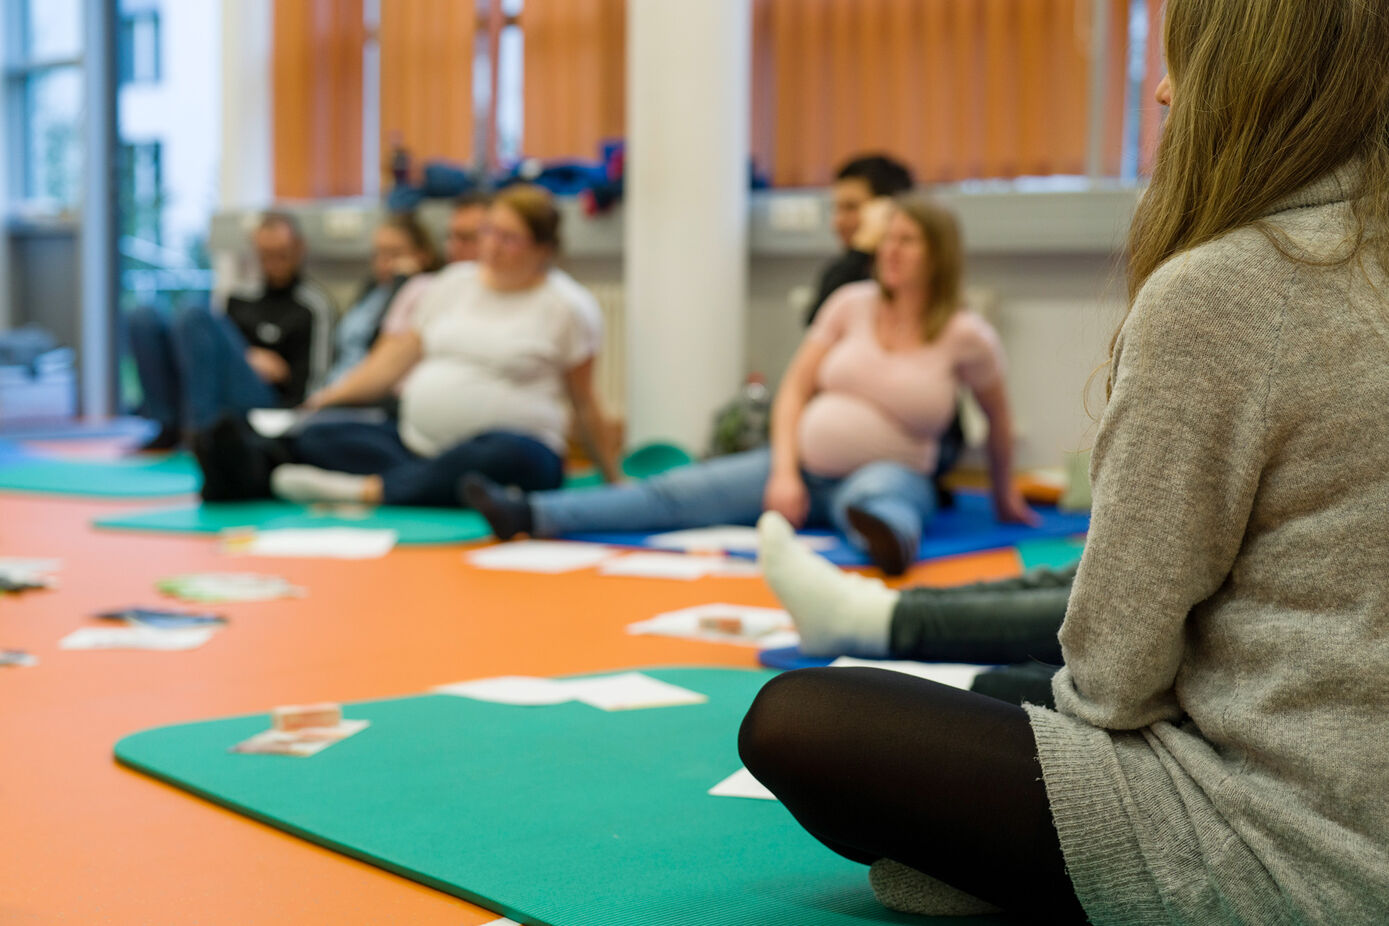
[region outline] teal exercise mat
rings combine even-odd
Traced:
[[[194,494],[201,487],[201,474],[191,454],[177,453],[159,458],[130,458],[114,460],[61,459],[21,452],[0,455],[0,490],[42,494],[110,498],[146,498]]]
[[[895,914],[877,905],[867,884],[867,869],[838,857],[805,833],[778,802],[708,796],[708,789],[742,767],[736,748],[737,729],[755,694],[774,673],[739,669],[660,669],[647,674],[708,695],[705,704],[608,713],[576,702],[544,707],[513,707],[438,694],[346,705],[345,717],[370,719],[371,727],[311,758],[228,754],[228,747],[269,726],[266,714],[153,729],[124,738],[115,748],[117,761],[254,819],[496,911],[521,923],[548,926],[698,926],[729,924],[760,926],[862,926],[874,923],[932,923],[932,919]],[[973,922],[1003,925],[1017,920],[990,916]]]
[[[491,531],[484,519],[474,511],[461,509],[398,507],[306,506],[277,501],[250,501],[200,504],[121,513],[97,518],[92,524],[103,529],[179,534],[206,534],[241,528],[264,530],[294,528],[349,527],[396,530],[397,542],[404,545],[438,545],[466,542],[491,537]]]
[[[1079,561],[1083,552],[1085,542],[1083,538],[1075,537],[1062,537],[1025,541],[1017,544],[1017,551],[1024,571],[1042,567],[1062,569],[1073,565]]]

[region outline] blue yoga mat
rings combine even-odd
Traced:
[[[119,762],[262,822],[536,926],[698,926],[734,924],[765,926],[855,926],[957,922],[893,914],[876,903],[867,884],[867,869],[831,853],[803,830],[777,801],[709,796],[707,790],[741,767],[736,745],[739,723],[770,672],[733,669],[659,669],[646,674],[707,695],[707,703],[652,709],[607,712],[578,703],[522,708],[436,694],[345,705],[344,716],[370,720],[371,727],[311,758],[228,754],[228,747],[269,726],[265,714],[153,729],[127,737],[114,747]],[[1016,923],[1002,916],[973,920],[982,924]]]
[[[1050,508],[1037,508],[1043,522],[1037,527],[997,523],[990,500],[983,493],[957,492],[955,508],[940,511],[929,524],[922,539],[918,559],[922,561],[981,551],[1011,547],[1027,541],[1070,537],[1085,533],[1089,526],[1089,514],[1065,514]],[[842,566],[869,565],[869,558],[835,531],[804,531],[805,536],[827,536],[837,541],[833,547],[820,551],[829,561]],[[630,547],[649,547],[652,533],[630,532],[584,532],[567,535],[566,539]],[[730,553],[751,558],[754,553]]]

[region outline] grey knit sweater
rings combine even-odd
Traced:
[[[1077,895],[1095,923],[1389,924],[1389,278],[1370,257],[1327,268],[1288,259],[1256,228],[1244,228],[1168,261],[1145,285],[1121,334],[1112,369],[1114,388],[1097,436],[1092,463],[1094,519],[1061,634],[1066,665],[1053,682],[1058,711],[1029,708],[1054,817]],[[1354,224],[1347,198],[1358,172],[1348,165],[1282,202],[1264,221],[1311,257],[1343,254]]]

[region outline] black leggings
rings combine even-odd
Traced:
[[[841,856],[866,864],[887,857],[1008,910],[1045,915],[1050,922],[1085,922],[1084,915],[1066,873],[1027,716],[1020,707],[900,673],[876,669],[835,668],[797,670],[772,679],[757,697],[742,725],[738,745],[745,764],[781,801],[810,834]]]

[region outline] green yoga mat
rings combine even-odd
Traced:
[[[45,458],[23,455],[0,464],[0,490],[45,494],[97,497],[131,498],[172,496],[196,493],[201,485],[201,475],[193,457],[188,454],[174,454],[160,459],[103,461]]]
[[[1053,538],[1018,543],[1017,549],[1024,571],[1040,567],[1046,567],[1057,569],[1068,567],[1080,560],[1084,547],[1084,538]]]
[[[465,542],[492,536],[484,518],[471,510],[398,507],[365,508],[344,514],[341,508],[297,505],[278,501],[251,502],[213,503],[130,512],[98,518],[93,523],[97,528],[162,533],[218,533],[227,529],[252,528],[260,530],[294,528],[353,527],[396,530],[399,543],[406,545],[436,545]]]
[[[269,726],[266,714],[161,728],[125,737],[115,748],[118,761],[245,815],[499,912],[522,923],[550,926],[688,926],[737,923],[764,926],[863,926],[868,923],[930,923],[931,919],[893,914],[875,903],[864,868],[832,854],[801,829],[778,802],[709,796],[705,791],[742,766],[736,751],[737,728],[754,695],[773,673],[733,669],[662,669],[649,675],[708,695],[706,704],[609,713],[577,703],[543,707],[511,707],[436,694],[347,705],[346,717],[370,719],[371,727],[309,759],[228,754],[228,747]],[[993,916],[972,922],[1001,925],[1017,921]]]

